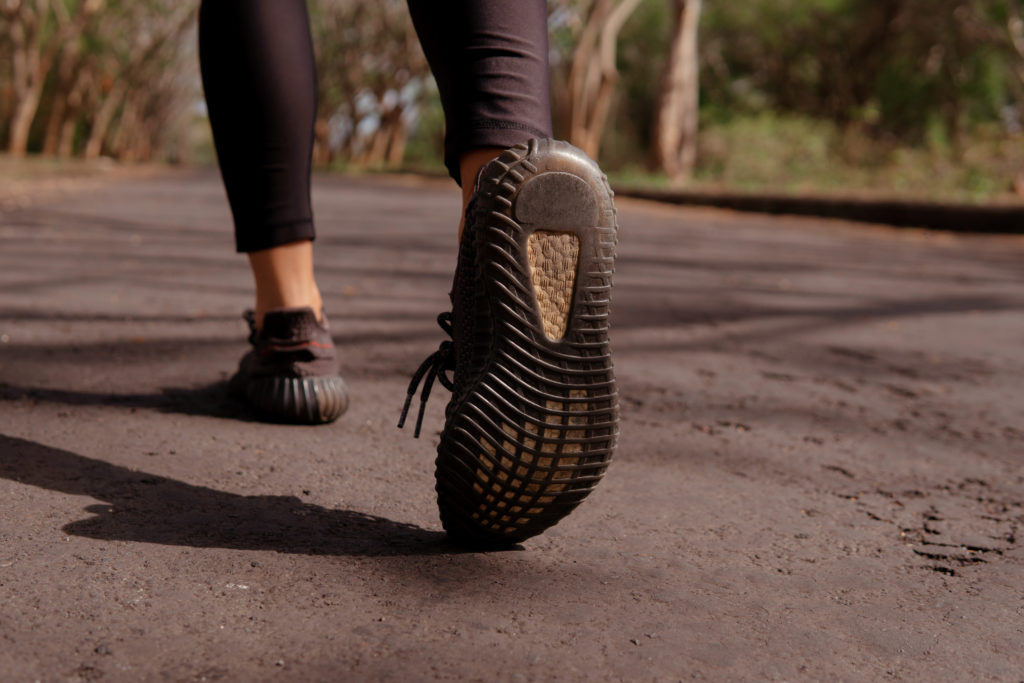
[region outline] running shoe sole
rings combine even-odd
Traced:
[[[454,540],[473,545],[508,545],[535,536],[567,516],[597,485],[610,462],[618,437],[618,402],[608,339],[608,319],[617,234],[613,195],[601,170],[584,153],[567,143],[551,140],[534,140],[506,151],[484,171],[479,183],[472,240],[477,284],[485,290],[492,328],[483,366],[450,414],[439,444],[436,471],[438,502],[443,526]]]

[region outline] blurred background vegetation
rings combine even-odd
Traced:
[[[556,132],[598,157],[613,179],[622,184],[723,190],[901,196],[982,201],[1020,201],[1024,193],[1024,0],[550,0],[551,63]],[[195,30],[196,3],[177,0],[0,0],[0,140],[10,156],[208,163],[213,159],[196,63]],[[417,170],[441,173],[443,120],[436,89],[401,0],[310,0],[320,88],[315,160],[320,167]]]

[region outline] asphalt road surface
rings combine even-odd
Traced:
[[[571,517],[515,551],[464,553],[444,542],[434,503],[433,457],[447,396],[436,386],[420,440],[394,428],[410,374],[443,338],[433,319],[445,309],[455,260],[456,189],[430,180],[318,178],[313,196],[319,225],[318,273],[354,402],[340,422],[320,428],[255,423],[225,395],[225,382],[246,346],[241,312],[251,301],[246,261],[233,252],[227,203],[212,171],[86,183],[80,188],[0,201],[0,679],[5,681],[422,680],[1024,680],[1024,240],[1018,237],[963,237],[806,219],[749,215],[623,201],[612,336],[623,406],[621,446],[603,484]]]

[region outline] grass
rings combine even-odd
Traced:
[[[822,195],[867,198],[896,198],[968,203],[1024,203],[1024,138],[1010,138],[992,128],[979,128],[956,149],[942,140],[916,146],[898,145],[855,130],[843,131],[832,122],[765,114],[706,125],[701,132],[699,166],[693,179],[679,188],[694,191],[796,195]],[[670,188],[670,184],[664,174],[652,173],[640,166],[625,166],[608,172],[613,185],[649,188]]]

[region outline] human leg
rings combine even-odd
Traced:
[[[446,12],[440,12],[432,0],[407,0],[423,48],[437,81],[446,118],[445,163],[451,175],[463,189],[463,216],[473,191],[474,181],[480,168],[507,148],[530,139],[550,137],[552,128],[550,109],[546,7],[544,0],[524,0],[520,2],[484,2],[469,0],[448,3]]]
[[[315,237],[310,198],[310,174],[316,94],[315,70],[305,0],[204,0],[200,9],[199,35],[201,69],[207,104],[221,171],[234,219],[237,251],[248,253],[256,286],[256,318],[259,325],[266,310],[277,307],[310,306],[319,315],[322,303],[313,277],[311,240]]]
[[[266,312],[278,308],[310,307],[322,320],[322,299],[314,278],[312,240],[302,240],[248,253],[256,290],[255,318],[260,325]]]
[[[267,419],[319,424],[336,419],[348,405],[347,390],[338,373],[337,356],[322,311],[322,302],[313,274],[312,240],[314,233],[310,196],[310,172],[316,99],[315,69],[305,0],[203,0],[200,9],[200,59],[204,88],[221,171],[234,219],[237,251],[247,253],[256,288],[255,310],[247,316],[253,350],[244,357],[231,384],[236,393]]]
[[[538,534],[571,512],[601,479],[614,450],[618,433],[618,403],[608,344],[607,320],[616,235],[615,211],[607,183],[597,166],[577,149],[549,138],[546,14],[544,0],[517,3],[461,1],[441,18],[432,15],[429,1],[409,0],[416,26],[439,85],[447,119],[446,163],[452,176],[462,183],[467,210],[452,294],[452,312],[438,319],[452,338],[422,365],[412,380],[401,423],[422,380],[421,409],[435,377],[453,392],[438,450],[436,477],[441,520],[452,537],[471,544],[510,544]],[[510,147],[495,158],[492,147]]]

